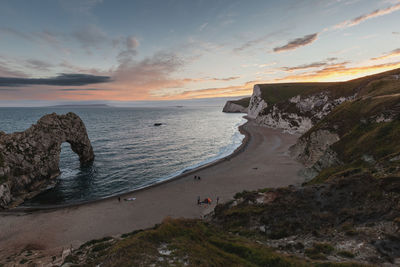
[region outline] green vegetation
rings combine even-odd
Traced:
[[[343,251],[339,251],[338,250],[337,255],[347,258],[354,258],[355,256],[352,252],[341,250]]]
[[[135,233],[104,248],[100,251],[94,251],[94,248],[89,249],[86,260],[78,264],[92,266],[100,264],[103,266],[148,266],[154,264],[158,266],[272,266],[354,266],[362,266],[355,264],[339,264],[321,265],[318,261],[314,263],[274,252],[271,248],[247,238],[222,231],[207,223],[197,220],[173,219],[166,219],[162,224],[152,229]],[[316,244],[315,248],[322,253],[331,253],[331,247],[327,244]],[[68,262],[77,263],[77,256],[71,255]],[[90,243],[97,246],[101,244],[98,240]]]
[[[246,97],[238,100],[234,100],[230,101],[230,102],[241,106],[247,108],[249,105],[250,101],[250,97]]]
[[[306,248],[305,253],[309,258],[313,259],[317,259],[322,260],[326,259],[326,255],[327,255],[331,254],[334,250],[334,249],[330,244],[326,243],[314,243],[312,248],[307,249]]]
[[[20,260],[19,264],[24,264],[28,262],[28,260],[24,258],[25,259]]]
[[[8,179],[7,176],[0,176],[0,184],[7,182]]]
[[[278,84],[259,84],[261,91],[261,98],[269,104],[274,104],[285,101],[295,96],[300,95],[307,95],[315,93],[326,90],[328,88],[332,87],[338,83],[280,83]]]
[[[92,240],[85,243],[81,245],[79,249],[80,249],[91,246],[98,243],[102,243],[107,241],[112,240],[112,237],[104,237],[104,238]]]

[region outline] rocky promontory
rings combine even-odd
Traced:
[[[71,149],[78,154],[81,165],[91,163],[94,159],[94,153],[84,124],[80,117],[71,112],[65,115],[58,115],[55,113],[43,116],[38,122],[25,131],[8,134],[0,131],[0,209],[8,208],[20,204],[26,199],[31,197],[39,193],[50,186],[55,184],[55,178],[60,175],[59,162],[62,143],[67,142],[71,145]]]
[[[223,109],[223,112],[228,113],[247,113],[249,105],[250,97],[246,97],[238,100],[227,101]]]

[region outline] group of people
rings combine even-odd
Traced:
[[[194,180],[201,180],[201,177],[196,175],[194,176]]]
[[[198,205],[205,204],[211,204],[212,202],[211,198],[206,198],[202,201],[199,199],[201,199],[199,195],[197,199],[197,203]],[[217,206],[218,205],[219,199],[219,197],[217,197],[216,202]]]

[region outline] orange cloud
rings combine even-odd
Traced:
[[[342,63],[330,66],[316,71],[293,75],[286,76],[282,78],[274,79],[274,82],[279,82],[286,81],[284,82],[297,81],[308,82],[331,81],[342,81],[376,73],[393,69],[400,68],[400,62],[394,62],[392,63],[382,64],[366,66],[358,67],[347,67],[346,63]]]
[[[381,60],[389,58],[397,57],[400,56],[400,48],[393,50],[390,52],[378,57],[373,58],[370,60]]]
[[[182,92],[171,94],[166,94],[159,97],[166,100],[181,99],[203,98],[216,97],[238,96],[245,95],[251,95],[253,86],[255,84],[260,81],[248,81],[241,85],[234,86],[230,86],[218,88],[212,88],[193,90],[187,90]]]
[[[370,13],[366,14],[364,14],[351,20],[347,20],[334,26],[333,28],[335,29],[339,29],[351,27],[359,24],[367,20],[389,14],[398,10],[400,10],[400,3],[394,5],[384,9],[378,9]]]

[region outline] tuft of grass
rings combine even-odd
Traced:
[[[306,256],[312,259],[321,260],[325,260],[327,255],[331,254],[334,250],[334,249],[330,244],[326,243],[314,243],[312,248],[309,248],[305,250],[305,252]]]
[[[348,251],[342,250],[343,251],[338,251],[337,254],[338,255],[342,257],[349,258],[354,258],[355,256],[353,253]]]
[[[80,249],[90,246],[91,246],[98,243],[102,243],[108,241],[112,239],[112,237],[106,237],[99,239],[91,240],[81,245],[79,248]]]

